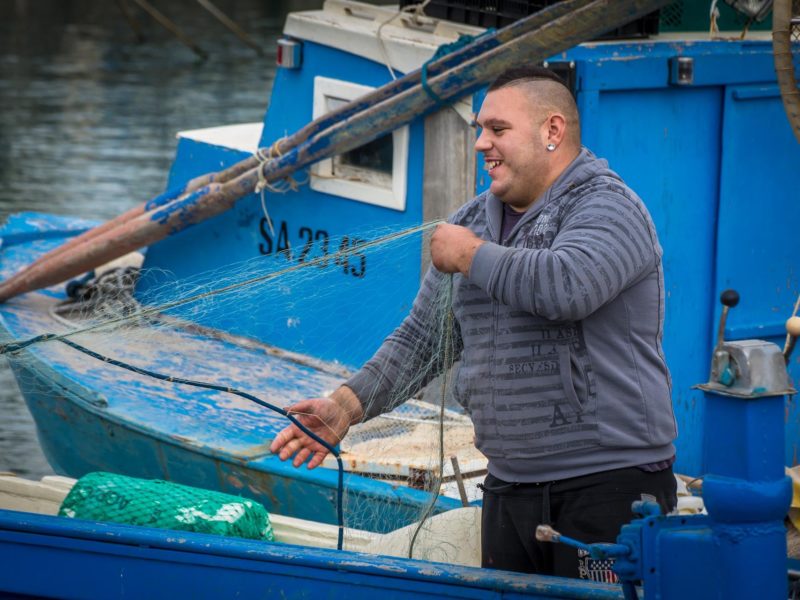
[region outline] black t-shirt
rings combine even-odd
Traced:
[[[512,230],[523,216],[526,212],[518,212],[507,204],[503,203],[503,212],[502,227],[500,239],[502,244],[506,246],[507,239]]]

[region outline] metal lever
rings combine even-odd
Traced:
[[[712,360],[712,366],[711,381],[716,382],[729,387],[733,385],[736,377],[735,372],[735,368],[731,365],[731,361],[729,353],[723,349],[725,328],[729,310],[739,304],[740,296],[735,290],[729,289],[722,292],[720,299],[723,307],[718,326],[716,346],[715,347]]]
[[[720,318],[717,335],[717,339],[716,348],[720,347],[724,341],[724,333],[729,309],[738,305],[740,298],[739,293],[732,289],[728,289],[723,291],[720,297],[720,300],[723,305],[723,309]]]
[[[795,346],[798,336],[800,336],[800,317],[794,316],[788,319],[785,325],[787,333],[787,336],[783,351],[784,361],[788,365],[790,358]]]
[[[599,559],[603,559],[620,557],[629,555],[632,549],[627,546],[620,544],[603,543],[587,544],[563,535],[548,525],[538,525],[535,534],[537,541],[544,542],[561,543],[587,552],[592,558]]]

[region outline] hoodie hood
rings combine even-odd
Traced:
[[[610,177],[622,182],[621,178],[608,167],[608,163],[605,159],[597,158],[587,147],[582,147],[578,155],[565,169],[554,182],[530,207],[511,232],[512,239],[518,228],[534,219],[539,215],[543,208],[569,191],[584,184],[595,177]],[[501,200],[488,191],[485,194],[485,207],[488,226],[493,241],[500,243],[499,239],[502,226],[503,204]]]

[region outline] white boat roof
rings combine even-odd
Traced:
[[[217,146],[243,151],[252,154],[257,151],[263,128],[263,122],[254,122],[207,128],[182,131],[175,134],[179,138],[185,138]]]
[[[418,68],[433,56],[440,45],[456,41],[460,34],[475,35],[484,32],[483,28],[441,20],[400,11],[397,6],[376,6],[350,0],[327,0],[321,10],[289,13],[284,30],[286,35],[336,48],[381,63],[387,63],[402,73],[407,73]]]

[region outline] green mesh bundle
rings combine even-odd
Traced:
[[[268,541],[274,541],[273,532],[267,510],[259,503],[248,499],[160,480],[143,480],[105,472],[94,472],[86,475],[78,480],[61,505],[58,515],[73,518],[138,525],[173,530],[196,532]]]

